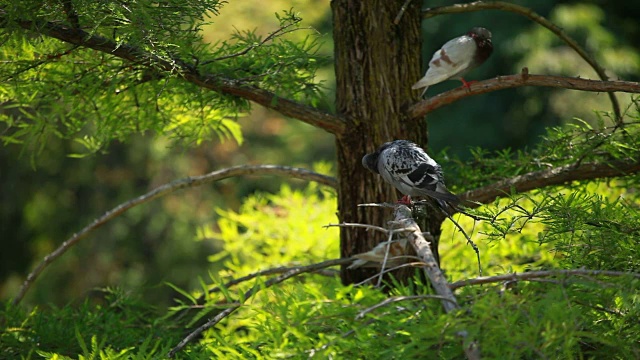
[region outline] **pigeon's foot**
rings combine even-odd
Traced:
[[[466,81],[462,78],[460,78],[460,80],[463,84],[462,87],[464,87],[470,90],[470,85],[477,82],[476,80],[468,81]]]
[[[408,195],[404,195],[401,199],[397,201],[400,205],[401,204],[409,206],[413,205],[413,201],[412,201],[410,196]]]

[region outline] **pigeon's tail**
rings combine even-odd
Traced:
[[[423,95],[431,84],[432,86],[431,79],[425,76],[426,77],[421,78],[419,81],[412,85],[412,89],[415,90],[419,89],[424,88],[424,90]]]
[[[440,205],[443,205],[442,201],[443,202],[452,206],[454,206],[460,203],[460,199],[455,195],[449,192],[444,192],[434,191],[426,189],[420,189],[420,192],[427,196],[431,197],[437,200]]]
[[[421,92],[421,97],[424,97],[425,94],[430,85],[432,85],[431,79],[430,79],[426,76],[422,78],[419,81],[412,85],[412,89],[415,90],[419,89],[424,88],[422,94]]]

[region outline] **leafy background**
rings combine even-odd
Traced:
[[[262,177],[227,180],[208,186],[185,190],[132,210],[90,235],[46,270],[23,302],[31,306],[50,303],[58,312],[3,308],[3,319],[14,331],[3,332],[2,341],[11,352],[28,343],[44,355],[104,352],[111,357],[163,354],[183,336],[165,319],[145,315],[171,309],[169,318],[186,310],[205,285],[272,266],[307,263],[338,257],[338,230],[323,226],[336,222],[335,193],[313,184]],[[68,237],[112,207],[174,179],[240,164],[272,163],[310,168],[332,175],[335,157],[333,138],[321,130],[258,107],[247,113],[248,104],[214,98],[198,90],[175,94],[171,117],[176,133],[159,137],[156,128],[138,132],[130,124],[106,121],[123,135],[105,143],[98,128],[79,128],[73,137],[61,136],[55,125],[43,124],[42,136],[15,144],[19,134],[0,127],[4,143],[0,150],[0,232],[3,238],[0,256],[0,297],[10,299],[31,267]],[[469,311],[483,321],[471,324],[462,319],[423,315],[440,313],[440,304],[404,303],[402,312],[382,311],[356,325],[346,320],[385,298],[374,289],[341,286],[338,279],[312,275],[260,293],[248,308],[206,335],[203,354],[241,358],[266,354],[277,358],[315,351],[323,356],[419,356],[425,348],[439,349],[445,357],[461,356],[454,334],[463,328],[473,332],[486,349],[513,349],[513,357],[570,356],[575,348],[598,348],[594,356],[638,357],[638,328],[628,321],[639,316],[637,294],[597,289],[587,281],[572,282],[566,288],[547,283],[520,284],[513,294],[495,287],[495,295],[478,296],[479,289],[464,289],[459,298],[475,300]],[[637,271],[637,176],[622,181],[594,182],[529,194],[518,203],[529,209],[544,203],[545,209],[530,216],[515,208],[503,213],[502,220],[493,224],[477,223],[464,217],[458,219],[480,247],[485,274],[563,267],[590,267]],[[553,140],[574,127],[581,131],[609,123],[607,95],[537,88],[522,88],[472,97],[429,114],[430,150],[444,166],[454,192],[472,188],[487,172],[507,176],[534,151],[544,151],[543,137]],[[525,65],[534,73],[595,78],[593,71],[546,30],[515,14],[487,11],[436,17],[423,22],[425,64],[439,45],[477,25],[486,25],[494,34],[495,53],[469,77],[479,79],[518,72]],[[326,97],[319,97],[316,89],[286,89],[330,112],[333,108],[331,20],[328,1],[231,2],[223,6],[202,29],[203,43],[210,47],[241,46],[278,28],[280,22],[273,14],[293,6],[311,29],[292,32],[285,38],[298,42],[316,35],[318,71],[312,74],[323,84]],[[621,1],[541,1],[520,2],[551,19],[592,52],[613,78],[640,81],[640,6]],[[445,224],[441,247],[443,268],[452,281],[477,275],[475,254],[449,222]],[[489,154],[496,160],[474,174],[461,173],[457,165],[482,158]],[[617,95],[624,108],[637,120],[637,109],[630,95]],[[612,315],[605,321],[589,308],[614,308],[627,317]],[[0,47],[2,60],[16,55],[13,37]],[[510,203],[508,199],[477,211],[486,217]],[[69,127],[90,116],[78,110],[63,123]],[[429,89],[430,95],[458,86],[457,82],[445,82]],[[140,102],[148,101],[158,89],[151,86],[140,90]],[[588,339],[582,329],[601,329],[602,339]],[[509,338],[508,328],[528,324],[527,331]],[[208,132],[200,133],[197,120],[212,117]],[[226,106],[241,111],[241,117],[213,110]],[[204,312],[189,318],[188,327],[206,317]],[[207,116],[189,111],[209,104]],[[65,339],[76,339],[62,346],[55,340],[65,331]],[[396,294],[415,294],[416,289],[399,288]],[[149,113],[139,112],[133,120],[142,122]],[[625,339],[636,347],[615,347]],[[551,127],[563,130],[560,135],[544,130]],[[14,110],[5,102],[2,116]],[[432,0],[427,6],[443,5],[448,2]],[[0,85],[6,96],[12,84]],[[619,240],[612,251],[611,233]],[[358,342],[368,353],[359,353]]]

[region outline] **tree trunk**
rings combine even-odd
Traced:
[[[411,140],[423,146],[427,145],[426,121],[410,121],[406,115],[406,108],[418,100],[419,92],[411,90],[411,85],[421,77],[420,50],[421,46],[420,25],[420,1],[411,1],[397,25],[393,23],[405,0],[332,0],[337,90],[336,100],[338,113],[348,119],[348,131],[336,138],[339,182],[338,206],[340,221],[385,226],[391,215],[388,210],[377,208],[358,208],[358,204],[364,202],[392,202],[398,199],[394,189],[382,181],[381,177],[368,172],[361,164],[361,157],[385,142],[397,139]],[[385,238],[380,234],[355,228],[341,228],[341,257],[347,257],[370,250]],[[374,274],[375,270],[363,269],[349,270],[342,268],[342,281],[346,284],[358,282]],[[439,231],[441,220],[433,219],[426,230]],[[432,244],[436,255],[437,244]],[[398,278],[408,275],[393,274]]]

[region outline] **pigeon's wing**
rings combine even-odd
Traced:
[[[441,180],[441,171],[435,164],[435,166],[426,162],[422,162],[410,172],[403,176],[402,176],[400,180],[414,189],[414,195],[419,194],[423,196],[427,196],[453,204],[459,203],[458,197],[448,191]]]
[[[436,84],[459,75],[468,69],[472,64],[477,46],[474,39],[469,36],[465,35],[451,40],[446,43],[435,53],[430,61],[428,69],[424,77],[417,82],[412,87],[413,90]]]
[[[453,194],[448,191],[442,182],[441,177],[441,171],[438,165],[423,152],[411,147],[393,147],[384,151],[381,155],[380,163],[382,167],[380,173],[386,180],[403,193],[409,195],[418,195],[427,196],[453,204],[459,203],[459,199]]]

